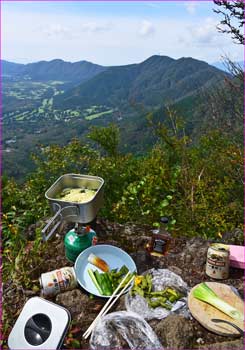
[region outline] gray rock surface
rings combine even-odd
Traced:
[[[204,345],[197,348],[199,350],[243,350],[244,348],[244,340],[242,339],[239,339],[231,341],[228,342],[214,343],[210,345]]]
[[[72,318],[77,317],[82,311],[82,313],[86,313],[88,312],[87,307],[88,307],[89,299],[88,295],[84,293],[78,289],[74,289],[74,290],[63,293],[56,296],[56,303],[66,308],[70,311]]]
[[[191,348],[195,336],[194,331],[194,327],[192,322],[186,319],[182,316],[176,315],[170,315],[165,319],[161,320],[156,326],[155,331],[158,337],[164,348],[169,349],[177,349],[182,350]]]

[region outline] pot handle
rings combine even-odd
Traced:
[[[58,228],[64,219],[71,216],[77,216],[79,213],[79,208],[75,206],[68,206],[63,208],[57,203],[54,204],[58,207],[58,209],[54,216],[53,216],[42,230],[41,232],[42,234],[43,241],[47,241],[53,234]],[[74,208],[78,211],[77,212],[76,214],[72,214],[65,216],[62,215],[63,211],[64,211],[69,208],[69,209]]]

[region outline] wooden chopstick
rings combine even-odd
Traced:
[[[83,337],[85,336],[87,332],[88,332],[95,322],[102,314],[106,308],[110,303],[113,298],[116,294],[120,288],[120,287],[124,281],[125,281],[128,276],[130,272],[128,270],[128,273],[126,275],[115,290],[112,295],[108,300],[95,319],[91,324],[88,329],[87,329],[83,335]]]
[[[107,307],[110,303],[113,298],[116,294],[120,288],[123,282],[125,281],[128,276],[130,272],[128,270],[128,273],[126,275],[115,290],[112,295],[108,300],[100,312],[92,323],[89,327],[85,332],[83,335],[84,338],[86,335],[86,333],[90,332],[90,329],[92,329],[94,324],[95,324],[100,316],[102,316],[103,313]]]
[[[130,272],[129,271],[120,283],[109,299],[95,319],[83,335],[83,336],[86,340],[88,336],[89,336],[93,329],[95,325],[98,321],[100,317],[104,316],[114,304],[117,300],[123,293],[133,280],[135,276],[132,276],[132,277],[126,284],[120,293],[116,296],[116,294],[121,287],[121,286],[124,282],[128,276]],[[114,296],[116,298],[113,300]]]
[[[110,309],[121,295],[122,295],[126,288],[128,288],[129,284],[133,281],[134,277],[134,275],[127,283],[120,293],[118,294],[112,302],[111,304],[108,304],[108,306],[100,316],[98,315],[94,321],[89,328],[90,328],[86,333],[84,337],[86,340],[89,335],[90,335],[100,318],[104,316]],[[112,300],[111,297],[110,300]]]

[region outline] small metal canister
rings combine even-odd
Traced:
[[[49,272],[41,274],[41,276],[39,279],[40,285],[42,289],[42,292],[43,296],[54,296],[59,293],[69,290],[71,290],[75,288],[77,284],[77,281],[74,268],[72,267],[65,267],[60,269],[59,269]]]
[[[206,272],[207,275],[215,279],[224,279],[228,278],[229,274],[229,246],[222,244],[218,243],[214,243],[210,245],[210,246],[207,253]]]

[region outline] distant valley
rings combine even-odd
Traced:
[[[121,147],[122,151],[130,151],[141,154],[146,151],[153,141],[144,116],[150,111],[158,111],[166,104],[176,105],[182,109],[187,119],[190,129],[198,125],[199,120],[195,120],[193,110],[198,103],[199,93],[223,81],[226,73],[204,62],[190,58],[183,58],[176,60],[166,56],[153,56],[141,63],[122,66],[105,67],[85,61],[71,63],[56,59],[49,62],[43,61],[23,65],[2,60],[3,102],[3,150],[4,172],[20,180],[32,169],[33,165],[30,159],[30,152],[37,152],[41,145],[58,144],[65,144],[75,137],[84,140],[89,129],[93,125],[106,125],[111,122],[117,123],[121,130],[122,138]]]

